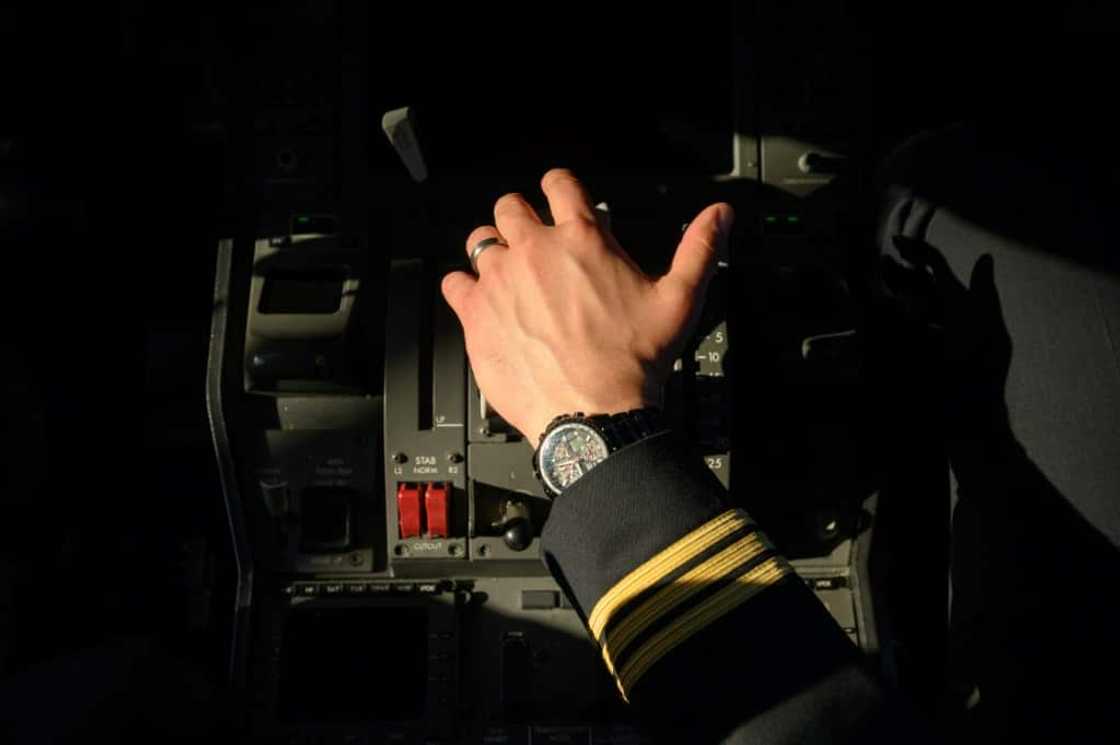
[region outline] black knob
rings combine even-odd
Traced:
[[[532,526],[528,519],[519,517],[508,523],[507,523],[503,538],[504,542],[511,550],[520,551],[524,550],[531,544],[533,537],[533,531]]]
[[[504,504],[501,517],[498,521],[492,523],[492,527],[502,531],[504,543],[512,550],[521,552],[530,545],[534,537],[535,532],[529,509],[523,502],[511,500]]]

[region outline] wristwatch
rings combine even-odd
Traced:
[[[617,450],[665,430],[660,410],[653,406],[611,415],[605,414],[586,416],[581,412],[558,416],[548,425],[541,436],[539,445],[533,456],[534,471],[548,496],[555,499],[581,477]]]

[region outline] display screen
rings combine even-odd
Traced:
[[[342,268],[333,269],[328,268],[311,270],[274,270],[265,277],[258,312],[265,314],[327,314],[336,312],[340,308],[346,274]]]
[[[359,722],[416,720],[424,718],[427,687],[427,608],[383,606],[379,607],[315,608],[293,610],[286,624],[282,643],[277,717],[289,722]]]

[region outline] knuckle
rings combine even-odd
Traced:
[[[506,276],[505,262],[497,260],[499,256],[484,256],[479,258],[480,274],[480,283],[483,288],[495,285],[500,285],[504,283]]]
[[[512,192],[503,195],[495,202],[495,209],[499,210],[526,203],[522,194],[516,192]]]
[[[693,302],[694,289],[684,282],[675,278],[665,278],[656,284],[658,294],[668,312],[673,315],[687,314]]]
[[[488,227],[480,227],[473,230],[469,235],[467,239],[468,250],[474,247],[477,243],[491,235],[494,230]]]
[[[541,181],[542,187],[547,187],[547,185],[557,180],[566,180],[577,181],[576,177],[570,169],[564,168],[552,168],[544,174]]]
[[[585,252],[598,247],[601,242],[601,237],[597,223],[592,219],[581,216],[577,217],[563,224],[559,229],[563,230],[570,246],[573,251]]]
[[[526,232],[522,234],[518,234],[517,246],[518,250],[510,252],[516,260],[522,261],[535,255],[536,250],[543,245],[545,239],[538,233],[530,232]]]
[[[589,236],[599,237],[603,231],[598,221],[593,213],[580,213],[572,218],[571,221],[581,232]]]

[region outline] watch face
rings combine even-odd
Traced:
[[[590,426],[576,422],[569,422],[558,426],[548,434],[541,446],[539,460],[542,481],[555,493],[560,493],[581,477],[588,471],[607,457],[608,449],[605,440]]]

